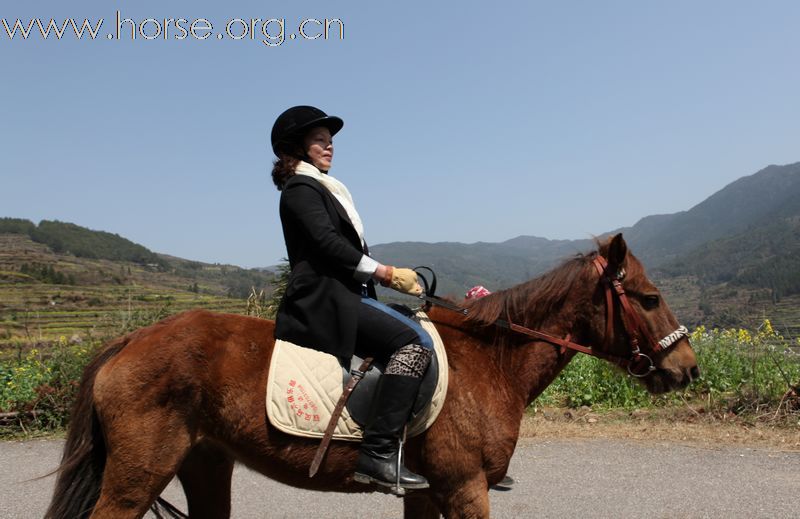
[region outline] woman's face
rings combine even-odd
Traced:
[[[317,127],[310,130],[306,135],[304,139],[304,148],[308,157],[319,170],[327,172],[331,167],[333,155],[333,141],[329,129],[325,127]]]

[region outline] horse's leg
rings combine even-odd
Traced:
[[[105,426],[107,454],[100,495],[92,514],[91,519],[111,518],[116,519],[141,518],[173,478],[191,446],[191,435],[183,425],[178,414],[162,410],[137,415],[123,412],[113,418],[111,425]]]
[[[446,495],[442,497],[440,504],[443,510],[445,519],[467,518],[474,519],[490,519],[490,511],[488,491],[488,484],[484,473],[480,473],[457,488],[452,490]]]
[[[230,517],[231,501],[231,480],[234,463],[222,450],[215,448],[207,443],[201,443],[193,447],[177,473],[185,493],[188,505],[188,514],[193,519],[211,518],[222,519]]]
[[[412,492],[404,498],[404,519],[440,519],[440,512],[438,508],[431,498],[427,494],[420,492],[418,493]]]

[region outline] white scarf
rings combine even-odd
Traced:
[[[344,208],[360,239],[363,247],[365,244],[363,223],[355,207],[352,196],[347,188],[342,182],[328,174],[324,174],[316,167],[304,161],[300,161],[295,169],[295,173],[313,178],[321,183],[339,202]]]

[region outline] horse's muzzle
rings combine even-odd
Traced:
[[[686,387],[700,376],[700,369],[695,365],[681,370],[657,369],[648,376],[642,379],[649,392],[655,394],[659,394],[682,389]]]

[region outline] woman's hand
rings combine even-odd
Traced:
[[[417,296],[422,293],[422,288],[418,281],[416,272],[408,268],[396,268],[392,266],[379,265],[375,272],[374,277],[383,285],[391,288],[397,291],[411,295]]]

